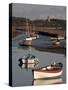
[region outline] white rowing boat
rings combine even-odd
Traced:
[[[36,69],[32,69],[33,74],[33,78],[36,79],[49,78],[57,77],[61,75],[62,75],[63,72],[62,67],[63,66],[62,63],[56,63],[43,67]]]

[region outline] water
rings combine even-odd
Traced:
[[[12,74],[13,72],[12,77],[12,85],[15,86],[22,86],[37,85],[45,85],[48,81],[49,80],[35,81],[33,79],[32,69],[30,68],[27,69],[19,66],[19,64],[18,60],[24,56],[25,55],[29,53],[31,53],[36,56],[39,60],[39,64],[36,65],[35,68],[38,67],[45,66],[50,64],[54,62],[62,62],[63,64],[63,73],[59,80],[63,79],[62,80],[62,83],[65,83],[66,81],[66,59],[65,54],[59,53],[59,50],[58,53],[54,52],[51,52],[46,50],[42,51],[44,50],[40,50],[34,47],[20,47],[18,43],[24,39],[25,37],[25,35],[23,34],[17,37],[12,40],[12,66],[13,64],[12,69]],[[49,42],[51,42],[50,37],[44,36],[40,36],[40,39],[38,39],[33,41],[34,46],[41,46],[41,48],[44,47],[52,47],[52,44]],[[53,80],[53,82],[55,81],[57,80]],[[64,45],[63,43],[62,46]],[[50,80],[49,82],[51,82]]]

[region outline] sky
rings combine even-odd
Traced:
[[[49,15],[50,17],[51,18],[55,18],[62,19],[66,19],[66,7],[64,6],[56,6],[42,5],[37,5],[27,4],[23,4],[13,3],[12,8],[12,16],[19,17],[26,17],[32,20],[35,19],[46,19]]]

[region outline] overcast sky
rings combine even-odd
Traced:
[[[12,9],[12,15],[16,17],[26,17],[30,19],[46,19],[47,17],[48,16],[49,16],[62,19],[66,19],[66,7],[64,6],[54,6],[40,5],[36,5],[22,4],[15,4],[14,2]]]

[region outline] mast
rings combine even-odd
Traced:
[[[35,24],[33,24],[33,33],[35,33]]]
[[[29,23],[27,19],[26,17],[26,34],[28,38],[30,36],[29,29]]]

